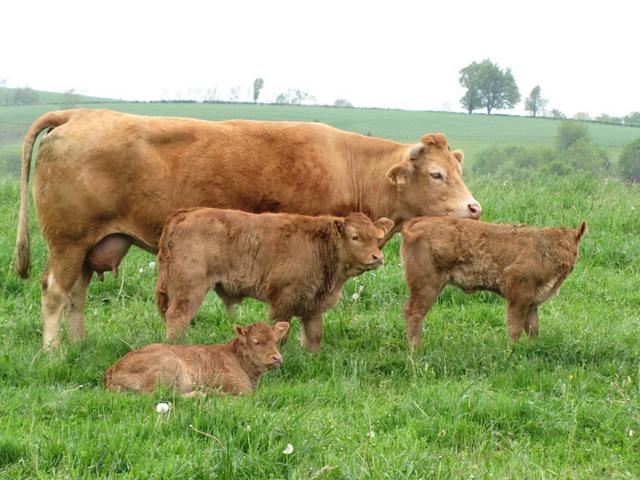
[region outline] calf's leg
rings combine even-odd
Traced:
[[[530,305],[524,305],[517,303],[509,302],[508,307],[507,319],[508,327],[508,333],[510,341],[513,342],[518,339],[525,327],[526,320],[530,310]]]
[[[187,291],[183,284],[173,292],[169,293],[169,304],[165,315],[166,323],[166,336],[167,340],[172,342],[176,340],[178,336],[185,334],[203,301],[210,284],[206,282],[201,282],[186,283],[187,287],[191,284],[191,288]]]
[[[404,306],[404,315],[406,326],[406,334],[409,350],[413,351],[421,345],[424,317],[436,300],[442,285],[424,285],[421,287],[409,286],[410,292],[410,296]]]
[[[537,305],[534,305],[530,307],[525,323],[525,330],[528,335],[530,339],[537,338],[539,331],[539,320],[538,316]]]

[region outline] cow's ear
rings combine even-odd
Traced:
[[[383,217],[374,222],[377,231],[377,235],[379,239],[383,239],[391,230],[395,224],[392,220]]]
[[[273,325],[272,329],[277,338],[279,339],[281,338],[288,332],[290,325],[288,322],[277,322],[277,323]]]
[[[412,174],[413,170],[412,164],[408,161],[402,161],[393,166],[386,174],[386,178],[387,178],[389,182],[396,186],[399,192],[403,189],[408,177]]]
[[[338,233],[342,236],[345,234],[345,220],[343,219],[338,219],[334,220],[334,225]]]
[[[452,154],[457,160],[460,164],[462,164],[464,156],[463,152],[460,150],[455,150],[451,152]]]
[[[245,328],[239,325],[234,325],[234,330],[237,336],[240,337],[246,337],[247,331]]]
[[[582,220],[576,231],[576,241],[579,242],[586,232],[587,227],[586,222]]]

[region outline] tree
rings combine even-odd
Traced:
[[[34,104],[38,102],[38,95],[36,91],[27,86],[21,88],[16,88],[13,93],[12,104],[20,106],[23,105],[29,105]]]
[[[555,140],[556,146],[560,152],[566,151],[573,145],[580,140],[587,142],[591,142],[591,138],[587,127],[584,123],[567,120],[560,122]]]
[[[462,105],[468,113],[468,114],[472,114],[474,110],[478,109],[482,107],[482,101],[476,88],[470,87],[465,94],[460,100]]]
[[[536,85],[532,90],[529,96],[525,100],[525,110],[531,112],[532,116],[535,117],[539,111],[546,107],[548,103],[547,99],[542,98],[541,93],[541,89],[539,85]]]
[[[235,86],[230,89],[230,93],[229,100],[232,102],[238,102],[239,100],[240,91],[241,87],[239,86]]]
[[[311,103],[315,101],[315,97],[307,92],[304,92],[298,89],[290,89],[285,93],[279,94],[276,98],[275,103],[280,104],[285,104],[298,105],[302,104],[306,102]]]
[[[634,182],[640,182],[640,138],[626,145],[620,157],[619,164],[620,172],[623,178],[626,180]]]
[[[551,113],[551,117],[553,118],[564,119],[566,118],[566,115],[564,113],[557,109],[552,109]]]
[[[470,114],[475,109],[481,107],[487,108],[487,114],[491,114],[492,109],[502,109],[514,107],[520,100],[520,94],[516,83],[510,69],[501,70],[497,64],[492,63],[488,58],[480,63],[474,62],[460,70],[459,84],[468,90],[461,99],[461,103]]]
[[[347,99],[341,98],[337,98],[332,106],[336,107],[353,108],[353,105]]]
[[[253,95],[254,103],[257,103],[261,90],[262,89],[264,85],[264,80],[259,77],[254,80],[253,87]]]
[[[631,124],[640,125],[640,112],[632,112],[624,117],[623,119],[625,123]]]
[[[6,91],[7,80],[5,79],[0,79],[0,88],[3,89],[4,97],[4,102],[2,102],[6,105],[8,105],[8,97],[9,97],[7,89]]]
[[[75,89],[70,89],[66,91],[65,91],[63,95],[63,97],[62,104],[63,108],[74,108],[78,100],[78,96],[75,92]]]

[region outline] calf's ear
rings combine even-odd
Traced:
[[[394,227],[395,223],[391,220],[387,218],[383,217],[374,222],[377,231],[377,235],[379,239],[384,238],[391,230]]]
[[[345,223],[344,219],[337,219],[335,220],[334,221],[334,225],[337,231],[340,235],[344,235],[345,231]]]
[[[288,331],[291,325],[287,322],[277,322],[277,323],[273,325],[272,329],[274,333],[278,339],[282,338]]]
[[[451,152],[452,154],[461,165],[463,162],[464,155],[462,151],[460,150],[455,150]]]
[[[583,219],[576,230],[576,241],[580,241],[586,232],[587,227],[586,223]]]
[[[243,327],[239,325],[234,325],[234,327],[233,327],[235,332],[238,337],[245,337],[247,333],[247,330]]]
[[[412,174],[413,170],[412,164],[408,161],[401,161],[395,165],[386,173],[386,177],[390,183],[396,186],[398,192],[401,192],[405,185],[408,177]]]

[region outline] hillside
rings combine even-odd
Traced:
[[[125,112],[148,115],[191,117],[212,120],[221,120],[238,118],[265,120],[320,121],[339,128],[364,134],[388,138],[407,143],[414,143],[424,134],[430,132],[443,132],[447,134],[453,147],[464,150],[466,155],[466,166],[472,164],[477,153],[489,147],[512,145],[552,145],[559,121],[554,119],[492,115],[469,115],[457,113],[372,109],[350,109],[329,107],[237,104],[151,103],[93,103],[81,105],[88,108],[107,108]],[[0,173],[18,172],[21,144],[24,134],[32,122],[41,114],[61,107],[57,105],[31,105],[18,107],[0,107]],[[628,143],[640,137],[640,128],[594,123],[586,123],[595,142],[601,146],[615,162],[622,148]]]

